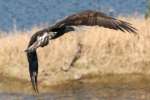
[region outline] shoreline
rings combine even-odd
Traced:
[[[79,86],[89,86],[96,85],[96,84],[103,88],[103,87],[108,88],[115,87],[132,89],[136,90],[140,89],[149,90],[150,88],[150,79],[149,75],[140,74],[136,73],[138,74],[115,74],[97,75],[92,75],[86,76],[83,78],[79,80],[67,80],[61,83],[57,84],[46,85],[44,84],[39,84],[39,90],[41,94],[45,93],[61,91],[65,90],[69,90],[73,88],[73,87],[75,88]],[[16,78],[1,77],[0,79],[4,81],[2,82],[0,82],[0,93],[15,93],[26,94],[30,95],[34,93],[31,86],[30,81],[22,80],[14,79]],[[15,86],[17,87],[14,87]]]

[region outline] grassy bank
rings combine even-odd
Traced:
[[[147,75],[150,74],[150,21],[146,20],[139,19],[135,19],[131,18],[132,19],[122,19],[128,21],[134,25],[139,31],[139,38],[129,33],[124,33],[120,31],[116,31],[108,29],[96,27],[86,27],[83,29],[78,29],[81,31],[71,32],[56,40],[52,40],[48,46],[43,48],[39,48],[38,50],[39,62],[40,66],[39,71],[39,84],[49,85],[53,85],[64,82],[67,80],[79,79],[87,75],[93,75],[116,74],[133,74],[135,73]],[[0,76],[13,77],[23,80],[29,80],[28,65],[25,53],[24,51],[27,46],[29,40],[31,35],[28,34],[32,33],[31,34],[40,29],[38,28],[34,28],[30,31],[24,32],[15,32],[15,35],[11,36],[0,37]],[[80,53],[79,56],[76,60],[71,68],[66,72],[61,70],[69,65],[70,60],[75,56],[79,49]]]

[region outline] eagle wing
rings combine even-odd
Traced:
[[[34,89],[34,91],[38,93],[38,86],[37,82],[38,70],[38,61],[37,52],[35,51],[31,52],[27,52],[27,57],[29,64],[29,69],[30,77],[33,89]]]
[[[48,29],[52,30],[56,31],[54,30],[58,29],[62,27],[69,26],[78,26],[82,25],[89,26],[93,26],[97,25],[103,27],[116,30],[120,30],[124,32],[126,31],[131,32],[136,34],[137,32],[137,30],[133,27],[132,26],[130,23],[120,20],[116,19],[112,17],[108,16],[105,14],[104,13],[90,10],[86,10],[88,11],[83,11],[79,13],[74,14],[65,18],[62,20],[58,22],[53,26]]]

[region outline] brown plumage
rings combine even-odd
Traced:
[[[31,80],[33,87],[36,92],[38,92],[37,84],[38,68],[38,61],[37,57],[36,50],[38,47],[43,47],[47,45],[51,39],[55,39],[61,36],[65,33],[72,31],[75,31],[75,28],[72,26],[79,26],[83,25],[88,26],[93,26],[97,25],[103,27],[112,29],[116,30],[120,30],[124,32],[126,31],[132,33],[136,35],[137,34],[137,30],[133,27],[132,27],[130,23],[120,20],[116,19],[106,15],[103,13],[95,11],[87,10],[88,11],[83,11],[79,13],[77,13],[67,17],[51,26],[35,33],[31,38],[27,49],[26,49],[28,61],[29,63],[29,68]]]

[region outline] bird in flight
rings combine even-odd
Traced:
[[[27,58],[29,63],[29,70],[32,86],[34,90],[34,91],[38,93],[38,85],[37,81],[38,73],[38,59],[36,49],[39,47],[43,47],[49,44],[49,40],[55,39],[58,38],[64,34],[71,31],[75,31],[75,26],[78,27],[85,25],[83,26],[97,26],[95,25],[102,27],[117,30],[119,30],[123,32],[127,32],[132,33],[136,35],[137,34],[137,30],[129,23],[112,17],[108,16],[105,14],[101,12],[89,10],[87,10],[69,16],[57,22],[51,26],[47,28],[41,30],[32,35],[32,36],[29,42],[27,49],[25,50],[27,54]]]

